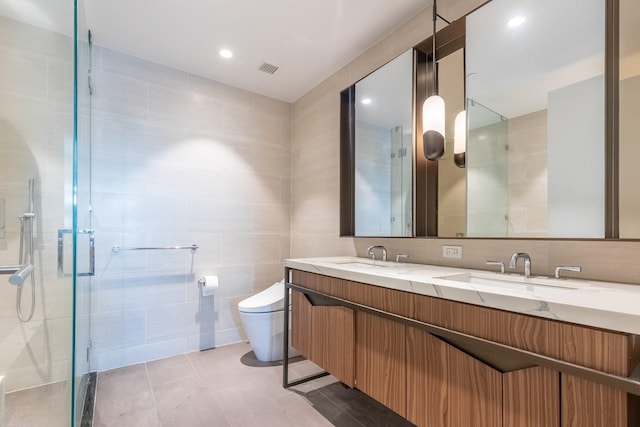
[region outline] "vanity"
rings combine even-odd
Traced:
[[[378,261],[353,257],[286,259],[285,274],[291,307],[291,344],[305,356],[348,386],[357,388],[418,426],[640,426],[640,332],[640,287],[629,285],[581,280],[552,279],[437,266]],[[284,363],[284,385],[289,387],[288,365]]]

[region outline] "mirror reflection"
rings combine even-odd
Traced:
[[[466,41],[466,86],[468,102],[467,201],[467,237],[558,237],[587,238],[604,237],[605,190],[604,137],[605,110],[604,87],[605,2],[601,0],[494,0],[467,16]]]
[[[412,51],[408,51],[355,84],[355,236],[412,236],[413,230],[412,220],[413,142],[412,98],[413,90],[413,58]]]
[[[638,138],[640,131],[640,81],[640,25],[640,5],[637,0],[620,0],[620,73],[619,92],[620,96],[619,115],[619,212],[619,226],[621,238],[640,238],[640,185],[640,169],[637,165],[637,160],[640,156],[640,145]]]
[[[437,60],[439,74],[438,83],[438,92],[445,101],[445,156],[438,161],[438,207],[437,212],[438,235],[450,237],[464,237],[466,233],[466,186],[465,169],[457,166],[454,160],[454,144],[456,135],[455,126],[455,120],[458,114],[465,109],[464,74],[464,49],[460,49]]]

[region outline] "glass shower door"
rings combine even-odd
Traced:
[[[74,286],[73,275],[59,275],[57,261],[58,229],[74,228],[73,206],[74,144],[74,100],[73,81],[74,59],[74,2],[70,0],[53,0],[19,8],[20,2],[0,2],[0,266],[8,267],[0,275],[0,426],[28,426],[68,427],[72,421],[73,381],[73,340]],[[18,270],[22,271],[23,278],[13,276]]]
[[[92,158],[91,153],[91,86],[92,45],[91,34],[86,25],[83,0],[77,0],[76,29],[75,45],[76,49],[75,72],[75,83],[76,99],[74,111],[75,115],[74,174],[73,182],[75,203],[74,207],[72,271],[74,282],[74,338],[73,342],[74,362],[74,413],[75,425],[80,425],[82,418],[90,370],[91,324],[91,279],[95,271],[94,232],[92,228],[91,179]]]

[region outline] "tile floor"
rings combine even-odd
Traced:
[[[0,423],[0,427],[69,427],[70,406],[69,402],[70,396],[70,386],[68,380],[5,394],[5,414]]]
[[[282,388],[282,367],[275,363],[258,362],[247,343],[241,343],[202,352],[198,352],[98,373],[94,427],[160,427],[275,426],[336,426],[340,427],[381,426],[413,426],[396,414],[356,390],[345,388],[334,378],[329,376],[287,389]],[[290,364],[290,381],[318,371],[316,366],[305,360]]]

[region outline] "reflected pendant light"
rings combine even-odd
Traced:
[[[461,168],[465,168],[466,146],[466,112],[467,111],[463,110],[456,115],[454,127],[455,131],[454,138],[454,161],[455,165]]]
[[[432,48],[433,72],[433,88],[432,95],[427,98],[424,103],[422,112],[423,116],[423,148],[425,157],[430,160],[438,160],[444,155],[445,149],[445,104],[444,99],[437,95],[437,73],[436,50],[436,31],[437,9],[436,0],[433,0],[433,25]]]

